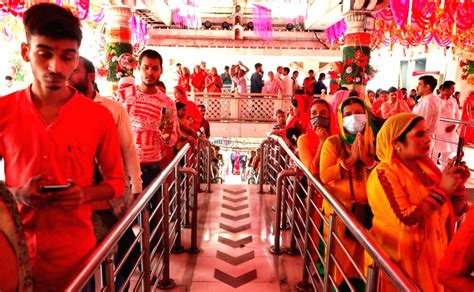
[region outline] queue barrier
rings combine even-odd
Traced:
[[[66,291],[80,291],[85,287],[90,287],[92,281],[96,291],[123,291],[127,286],[134,291],[148,291],[173,288],[175,284],[170,273],[170,253],[179,253],[183,252],[196,253],[200,251],[197,240],[197,235],[199,172],[208,170],[197,166],[202,163],[199,158],[208,150],[206,142],[200,142],[203,147],[197,147],[193,150],[188,143],[183,147],[170,163],[152,182],[135,201],[123,217],[114,226],[104,238],[78,268],[79,272],[70,282]],[[134,230],[134,237],[121,258],[117,257],[117,247],[128,229]],[[124,266],[131,263],[132,267],[130,274],[122,275]],[[183,236],[188,236],[190,244],[186,249],[182,244]],[[122,278],[121,288],[116,287],[118,277]],[[186,228],[190,228],[190,233],[182,230]]]
[[[338,286],[333,276],[336,272],[343,278],[352,292],[357,290],[350,280],[350,276],[340,263],[341,256],[350,262],[350,268],[365,285],[365,291],[377,291],[379,273],[383,273],[399,291],[420,291],[411,279],[394,263],[374,240],[369,233],[335,196],[329,193],[322,183],[311,174],[280,137],[270,136],[262,145],[260,150],[263,155],[270,153],[277,155],[269,155],[262,161],[260,170],[264,175],[260,176],[260,191],[264,194],[264,184],[270,184],[270,190],[276,189],[276,204],[274,244],[271,248],[271,252],[278,255],[285,252],[290,255],[301,255],[304,264],[301,273],[301,280],[297,286],[298,290],[305,291],[331,291]],[[370,257],[370,264],[361,267],[334,230],[342,225],[353,234],[355,243]],[[323,199],[329,203],[333,212],[326,217],[318,206]],[[282,240],[284,230],[289,230],[289,242],[284,249],[285,244]]]

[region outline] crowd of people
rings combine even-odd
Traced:
[[[30,86],[0,98],[0,157],[5,161],[5,183],[0,183],[0,256],[4,262],[0,270],[0,291],[62,290],[76,273],[81,263],[135,199],[171,161],[176,153],[187,143],[196,146],[198,137],[210,137],[209,123],[205,120],[206,108],[187,99],[187,92],[219,92],[224,84],[233,84],[237,92],[246,94],[247,86],[244,76],[250,70],[240,62],[219,76],[215,67],[207,71],[204,63],[195,67],[192,76],[187,68],[178,66],[179,81],[174,90],[174,100],[167,96],[165,85],[159,80],[164,66],[161,55],[155,50],[143,50],[138,59],[141,82],[136,84],[134,78],[122,78],[112,100],[101,96],[95,84],[95,70],[91,61],[79,55],[82,33],[79,20],[68,10],[54,4],[44,3],[31,6],[24,14],[26,41],[21,47],[22,60],[30,63],[34,79]],[[363,96],[343,88],[328,99],[313,99],[313,95],[325,92],[324,73],[316,81],[312,70],[301,86],[297,83],[298,71],[289,76],[289,67],[278,67],[264,83],[262,65],[257,63],[251,81],[251,93],[269,92],[292,96],[292,111],[287,115],[281,111],[277,111],[277,122],[271,133],[282,136],[312,174],[319,178],[336,197],[365,225],[390,256],[425,291],[442,291],[442,285],[453,287],[472,287],[472,259],[463,242],[472,242],[472,232],[464,230],[455,236],[464,236],[467,240],[454,239],[453,243],[465,251],[459,261],[469,261],[464,265],[458,262],[438,279],[437,271],[453,230],[454,219],[468,211],[464,185],[470,174],[461,157],[452,157],[453,150],[441,144],[432,146],[432,138],[441,136],[456,143],[458,126],[439,122],[439,117],[456,118],[457,103],[453,101],[454,83],[447,81],[442,84],[439,97],[433,94],[438,82],[431,76],[421,77],[417,88],[418,102],[395,88]],[[232,173],[237,166],[245,181],[249,163],[256,172],[260,158],[256,152],[250,158],[233,152]],[[336,232],[360,266],[364,265],[363,250],[339,224]],[[127,260],[116,278],[116,288],[125,289],[124,277],[135,267],[133,260]],[[123,255],[136,237],[130,228],[118,243],[117,255]],[[355,282],[358,274],[352,273],[348,261],[340,257],[342,250],[336,250],[336,257]],[[463,116],[472,117],[472,93],[465,106]],[[337,285],[348,285],[336,271],[327,271],[333,274]],[[319,206],[327,217],[331,211],[330,205],[323,201]],[[219,167],[219,149],[214,149],[213,160]],[[444,262],[453,261],[449,247]],[[433,151],[434,161],[428,157]]]
[[[327,99],[310,99],[302,90],[292,98],[292,108],[288,114],[280,110],[276,113],[277,124],[273,128],[272,134],[281,136],[310,172],[321,181],[370,232],[388,254],[415,282],[424,291],[444,291],[443,285],[460,288],[468,282],[472,288],[474,281],[470,276],[474,263],[466,250],[470,245],[464,243],[462,252],[465,257],[457,257],[458,263],[450,269],[451,276],[438,277],[438,269],[448,270],[439,266],[453,232],[454,224],[468,209],[464,185],[471,174],[461,157],[456,157],[458,133],[463,127],[451,122],[441,122],[439,118],[460,119],[459,108],[454,97],[455,83],[447,80],[439,86],[439,95],[434,94],[438,81],[429,75],[420,77],[416,91],[420,97],[415,100],[406,95],[406,91],[391,86],[388,90],[368,91],[366,96],[343,88]],[[363,290],[364,285],[352,263],[346,256],[347,251],[361,270],[368,265],[363,248],[345,228],[343,224],[336,224],[336,233],[345,246],[346,252],[336,246],[334,254],[340,268],[345,272],[346,280],[336,267],[329,272],[340,289],[345,292],[348,288],[347,278],[353,287]],[[315,199],[327,220],[332,211],[328,202]],[[383,275],[380,284],[380,291],[391,291],[395,289]],[[472,108],[467,99],[463,111],[464,116],[471,115]],[[472,245],[472,233],[467,236],[468,231],[459,235]],[[328,230],[324,230],[324,236],[328,237]],[[315,236],[314,241],[318,242],[319,238]]]

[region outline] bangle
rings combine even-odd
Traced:
[[[349,167],[346,165],[345,164],[343,160],[342,162],[341,160],[340,165],[343,169],[347,170],[347,171],[351,169],[351,167]]]
[[[367,167],[368,169],[372,169],[377,165],[377,161],[375,160],[368,166]]]
[[[446,198],[441,195],[437,193],[434,192],[428,195],[429,199],[430,198],[441,206],[445,203],[446,203]]]

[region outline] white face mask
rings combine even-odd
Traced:
[[[355,115],[348,116],[343,118],[343,126],[346,131],[354,135],[358,134],[358,133],[362,132],[365,127],[366,123],[366,115],[364,114],[353,114]]]

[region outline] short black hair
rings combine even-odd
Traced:
[[[440,87],[441,91],[442,90],[450,88],[455,85],[455,82],[454,81],[446,80]]]
[[[289,67],[285,67],[283,68],[284,72],[285,72],[289,73],[290,71]]]
[[[179,110],[187,106],[183,103],[181,102],[176,102],[176,106],[177,110]]]
[[[43,36],[55,40],[69,39],[77,41],[79,47],[83,38],[80,21],[70,10],[51,3],[41,3],[32,6],[24,13],[23,20],[27,40],[28,44],[32,35]]]
[[[8,75],[6,75],[5,78],[5,80],[9,81],[13,80],[12,76]]]
[[[226,70],[230,69],[228,68],[230,67],[226,65],[224,68]]]
[[[311,68],[308,72],[308,74],[314,73],[314,70],[312,69]]]
[[[395,87],[393,86],[388,89],[388,93],[398,92],[397,91],[399,90]]]
[[[199,104],[198,107],[201,108],[206,109],[206,106],[203,104]]]
[[[323,80],[321,79],[325,78],[326,74],[324,73],[320,73],[318,79],[319,80]]]
[[[278,109],[276,112],[276,115],[281,114],[286,115],[284,111],[282,109]]]
[[[139,64],[141,65],[142,59],[145,57],[152,59],[158,59],[160,62],[160,66],[162,66],[163,61],[162,57],[157,51],[149,49],[148,49],[141,52],[138,59]]]
[[[82,56],[80,56],[80,58],[83,62],[85,69],[88,74],[91,73],[95,73],[95,67],[91,61],[86,58]]]
[[[176,66],[181,66],[181,63],[177,63]]]
[[[403,133],[395,139],[398,141],[399,141],[404,144],[406,143],[406,136],[416,125],[416,124],[422,120],[424,120],[424,118],[420,116],[417,117],[413,119],[413,120],[403,132]]]
[[[288,128],[285,133],[286,138],[288,139],[293,146],[297,146],[297,141],[299,137],[302,134],[300,129],[296,127],[291,127],[293,128]]]
[[[260,63],[256,63],[255,65],[255,69],[257,69],[263,65]]]
[[[305,93],[304,89],[298,88],[299,89],[295,90],[295,95],[300,95],[305,94]]]
[[[434,91],[436,87],[438,82],[437,81],[433,76],[429,75],[424,75],[419,78],[420,81],[421,79],[424,83],[425,84],[429,85],[431,91]]]

